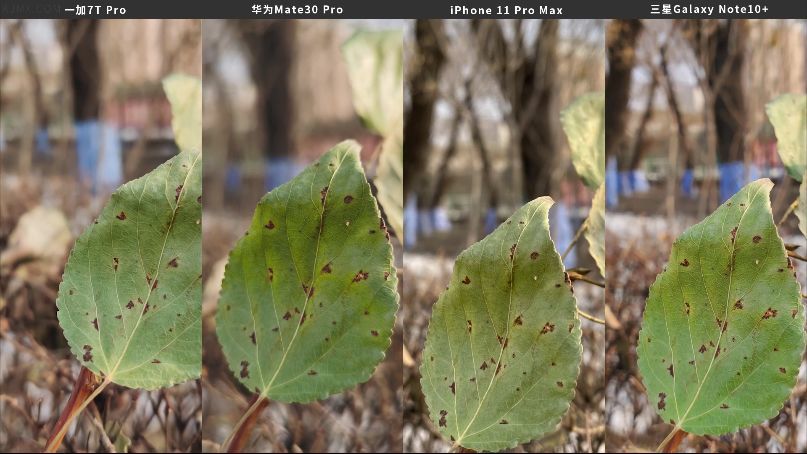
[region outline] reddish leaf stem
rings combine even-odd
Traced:
[[[55,425],[47,442],[44,452],[56,452],[60,446],[72,422],[81,412],[109,383],[109,381],[105,381],[99,385],[98,379],[94,373],[85,367],[82,366],[79,374],[75,381],[72,393],[68,401]]]
[[[250,399],[247,410],[235,427],[233,432],[223,446],[228,453],[238,453],[242,451],[248,442],[254,426],[258,418],[269,402],[268,399],[259,394],[256,394]]]

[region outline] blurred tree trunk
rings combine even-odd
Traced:
[[[439,164],[435,176],[435,183],[432,192],[432,196],[428,208],[433,210],[439,207],[447,185],[449,165],[457,150],[457,145],[460,127],[462,123],[463,116],[458,107],[456,107],[448,142],[445,151]]]
[[[560,140],[557,133],[560,128],[559,119],[558,78],[557,74],[558,60],[557,50],[559,21],[546,19],[542,21],[532,47],[524,45],[520,21],[514,22],[516,38],[509,43],[499,20],[473,20],[471,25],[476,37],[480,57],[487,65],[498,85],[503,96],[510,106],[511,126],[513,130],[513,140],[518,144],[522,164],[524,196],[530,200],[542,195],[548,195],[558,188],[562,172],[559,165],[563,162],[560,152]]]
[[[295,150],[293,131],[294,107],[291,86],[291,70],[294,59],[296,22],[292,20],[248,20],[233,23],[239,32],[249,57],[249,69],[257,91],[256,100],[256,111],[260,146],[264,153],[274,158],[292,156]]]
[[[205,158],[205,162],[209,164],[204,166],[205,206],[217,209],[224,208],[226,188],[226,177],[229,160],[230,151],[237,148],[233,121],[235,117],[235,113],[229,97],[229,93],[226,85],[216,67],[220,53],[211,49],[214,55],[203,58],[203,76],[206,84],[215,94],[217,113],[216,111],[217,124],[211,137],[206,135],[203,139],[204,143],[212,144],[211,148],[219,152],[209,153]]]
[[[631,170],[638,170],[646,152],[649,147],[649,142],[646,137],[646,129],[653,115],[655,94],[658,86],[659,78],[657,70],[653,69],[651,84],[648,90],[646,103],[644,112],[641,118],[635,135],[632,153],[629,168]]]
[[[490,158],[490,153],[483,137],[481,126],[481,121],[476,112],[473,102],[473,97],[470,95],[471,91],[471,86],[468,82],[465,92],[464,107],[468,116],[472,139],[478,150],[482,166],[483,185],[488,197],[487,207],[495,209],[498,205],[499,200],[497,187],[494,179],[493,170]]]
[[[745,147],[745,136],[747,128],[747,114],[743,82],[747,35],[747,20],[730,20],[724,23],[718,23],[713,37],[714,45],[708,46],[712,53],[708,57],[713,62],[709,66],[708,80],[713,92],[715,128],[717,136],[717,156],[719,162],[733,162],[742,161]]]
[[[745,135],[747,131],[747,112],[743,87],[746,44],[748,30],[747,19],[729,20],[684,20],[682,31],[685,38],[689,40],[703,70],[703,76],[698,79],[704,99],[704,112],[706,131],[708,164],[742,163],[745,146]],[[715,188],[714,178],[709,174],[705,177],[698,214],[702,215],[716,208],[719,194],[721,199],[726,199],[729,192],[733,193],[742,183],[742,176],[737,174],[736,169],[720,169],[720,189]]]
[[[440,42],[445,39],[442,20],[421,20],[415,22],[415,46],[409,84],[411,96],[410,108],[405,117],[404,130],[404,167],[408,170],[404,171],[403,189],[405,197],[416,191],[420,184],[430,146],[431,131],[434,115],[434,107],[439,95],[439,81],[446,57]]]
[[[89,19],[66,20],[66,36],[69,46],[74,51],[70,53],[68,62],[73,96],[73,111],[74,121],[96,120],[100,117],[101,105],[101,86],[102,80],[100,56],[98,50],[97,39],[100,21]]]
[[[9,32],[10,36],[19,46],[22,52],[29,81],[33,94],[33,109],[34,121],[30,128],[30,133],[22,141],[23,145],[21,149],[19,163],[18,161],[20,175],[27,175],[30,171],[32,163],[35,136],[38,130],[47,128],[48,124],[48,114],[43,92],[41,79],[36,61],[29,41],[23,28],[24,23],[23,19],[12,23]]]
[[[684,154],[684,168],[688,170],[693,169],[694,165],[693,149],[687,134],[685,122],[679,106],[672,79],[669,70],[667,56],[667,46],[665,45],[660,52],[660,68],[664,82],[664,88],[668,104],[675,120],[678,139],[678,144],[679,150]]]
[[[605,145],[606,159],[613,156],[618,158],[620,170],[627,170],[629,164],[626,159],[619,159],[625,147],[626,133],[629,116],[628,102],[631,94],[631,75],[636,62],[636,48],[638,39],[643,27],[641,21],[637,19],[629,20],[614,20],[610,22],[606,32],[606,50],[608,62],[608,71],[605,84]]]

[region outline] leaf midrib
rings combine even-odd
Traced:
[[[515,254],[518,250],[518,246],[524,233],[530,226],[535,216],[545,205],[547,201],[542,201],[535,209],[526,222],[516,241],[516,247],[514,250],[514,258],[508,271],[510,276],[508,294],[508,303],[507,320],[505,326],[505,337],[509,337],[511,312],[512,306],[513,283],[514,281],[513,274],[515,266]],[[457,438],[456,443],[460,444],[462,440],[478,416],[483,404],[489,393],[496,378],[495,372],[493,372],[488,386],[484,394],[480,400],[475,412],[463,431]],[[501,361],[502,356],[504,352],[504,346],[501,344],[497,364]],[[455,406],[455,415],[459,416],[456,411],[456,393],[454,394]],[[483,291],[482,293],[483,299],[485,299]],[[495,331],[495,323],[492,325]],[[455,367],[452,360],[452,368]]]
[[[189,168],[183,180],[183,184],[176,204],[172,210],[171,221],[164,237],[163,243],[155,271],[154,280],[157,280],[162,268],[162,261],[164,257],[165,247],[174,227],[174,223],[180,203],[187,192],[188,180],[195,168],[201,154],[196,153],[194,159]],[[120,354],[117,362],[107,375],[107,380],[112,381],[117,371],[126,355],[131,342],[140,326],[145,310],[146,305],[148,304],[153,293],[153,286],[149,284],[149,290],[135,325]],[[151,176],[150,173],[146,178],[141,195],[138,201],[139,206],[142,202],[142,198],[147,186],[148,181]],[[137,230],[138,248],[138,253],[141,250],[139,245],[140,237],[140,218],[138,215],[138,220],[136,226]],[[145,266],[142,261],[142,254],[139,253],[142,265],[145,273]],[[168,184],[168,180],[166,176],[166,185]],[[178,333],[174,341],[179,337]],[[103,352],[103,341],[101,343]],[[98,306],[96,302],[96,311]]]
[[[315,249],[314,260],[312,266],[311,286],[312,288],[317,277],[317,264],[319,256],[319,248],[322,236],[322,230],[324,221],[326,204],[330,195],[332,182],[339,171],[348,155],[348,152],[344,152],[336,168],[329,179],[328,190],[326,190],[322,206],[322,211],[320,215],[320,227],[317,233],[317,244]],[[278,365],[273,375],[268,384],[263,384],[264,388],[261,393],[262,396],[267,396],[284,365],[289,352],[291,351],[300,329],[301,325],[298,318],[293,335],[289,342],[287,350],[285,349]],[[312,292],[306,292],[306,297],[300,315],[300,319],[304,316],[309,302],[311,298]],[[289,190],[289,196],[286,201],[285,211],[287,214],[290,197],[293,191]],[[303,283],[298,270],[296,264],[292,259],[298,279]],[[261,357],[258,351],[260,343],[256,342],[256,358]],[[288,236],[288,227],[286,230],[287,242],[291,246],[291,242]],[[256,317],[252,313],[253,323]],[[314,179],[312,177],[312,187]],[[260,363],[258,363],[259,368],[260,370]],[[287,218],[283,222],[287,222]]]
[[[691,401],[682,418],[676,422],[676,428],[681,428],[687,420],[687,417],[697,401],[700,393],[704,386],[708,378],[717,355],[713,355],[702,380],[698,385],[696,392]],[[753,205],[755,200],[763,188],[760,186],[749,201],[746,209],[741,215],[737,225],[737,230],[735,235],[735,239],[739,237],[740,230],[742,226],[742,222],[746,215]],[[733,277],[736,270],[733,265],[729,277],[728,288],[725,305],[724,315],[723,319],[725,323],[728,314]],[[736,250],[737,241],[735,240],[731,245],[731,253],[730,257],[734,257]],[[721,345],[723,331],[721,328],[715,348]],[[701,263],[701,278],[705,288],[706,288],[703,272],[702,261]],[[669,345],[671,352],[673,351],[672,345]],[[699,260],[702,260],[702,255],[699,255]],[[676,407],[678,400],[676,395]],[[665,313],[665,324],[667,318]],[[674,389],[672,394],[676,394]],[[724,219],[724,224],[727,216]]]

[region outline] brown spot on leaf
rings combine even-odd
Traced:
[[[321,203],[324,204],[328,191],[328,186],[326,186],[322,188],[320,192],[321,199]]]
[[[98,323],[98,319],[96,318],[91,321],[93,322],[91,322],[95,330],[98,331],[99,329]]]
[[[88,345],[84,345],[83,347],[84,351],[83,358],[84,362],[91,362],[93,357],[92,352],[91,354],[92,348],[92,346]]]
[[[564,386],[563,382],[559,381],[557,381],[556,384],[558,387],[563,388]]]
[[[517,245],[515,244],[513,244],[510,248],[509,257],[511,262],[512,261],[514,260],[514,256],[516,249]]]
[[[151,363],[155,364],[159,364],[162,362],[156,358],[152,360]]]
[[[314,370],[309,370],[307,374],[307,375],[312,376],[317,375],[317,372]]]
[[[727,409],[730,407],[726,404],[724,403],[720,405],[720,408],[723,409]]]
[[[371,335],[375,337],[377,337],[379,335],[378,331],[374,330],[371,330]]]
[[[687,302],[685,302],[685,311],[686,315],[689,315],[690,313],[690,304]]]
[[[472,331],[472,321],[470,320],[466,320],[467,324],[467,329],[468,333],[471,333]]]
[[[742,310],[744,306],[742,302],[742,299],[738,300],[737,300],[734,305],[734,309],[741,310]]]
[[[671,377],[674,377],[674,368],[673,364],[669,364],[671,365],[666,369],[668,370]]]
[[[292,315],[288,310],[283,316],[282,318],[288,321],[292,316]]]
[[[523,325],[523,322],[522,315],[518,315],[514,320],[513,325],[516,326],[516,325],[521,326]]]
[[[499,424],[506,425],[508,424],[508,421],[505,419],[501,419],[503,420],[500,420]]]
[[[354,277],[352,281],[353,282],[359,282],[363,280],[367,280],[370,273],[360,270]]]
[[[265,225],[264,227],[270,230],[274,229],[275,227],[275,225],[272,220],[269,220]]]
[[[240,362],[240,366],[241,364],[240,376],[241,378],[245,378],[249,377],[249,370],[248,372],[249,362],[245,360]]]
[[[680,265],[684,267],[688,267],[689,266],[689,262],[688,259],[685,258],[681,263],[680,261]]]
[[[698,351],[701,353],[705,353],[703,352],[707,351],[707,347],[706,346],[702,344],[699,349]]]
[[[385,271],[383,275],[384,275],[384,280],[387,281],[389,279],[390,273],[391,272]]]
[[[124,211],[121,211],[116,217],[117,219],[122,221],[126,219],[126,215]]]
[[[692,360],[688,362],[689,365],[693,365],[696,363],[694,362],[696,361]]]
[[[113,267],[115,271],[117,271],[119,263],[119,259],[117,257],[113,257]]]
[[[349,204],[353,201],[353,197],[350,195],[348,195],[344,197],[344,202],[345,204]]]
[[[115,318],[119,320],[123,319],[122,318],[122,314],[118,314],[120,315],[116,315]]]
[[[134,306],[134,304],[132,300],[129,300],[129,301],[126,306],[127,309],[132,309]]]
[[[661,392],[658,394],[659,400],[657,406],[658,409],[661,410],[665,409],[666,405],[665,401],[666,395],[667,397],[666,393]]]
[[[762,317],[762,319],[768,319],[774,317],[775,319],[776,315],[777,317],[778,311],[769,307],[765,312]]]
[[[753,243],[757,244],[758,243],[761,241],[762,237],[759,235],[755,235],[752,239]]]
[[[328,274],[329,274],[333,271],[332,270],[330,262],[326,264],[325,264],[321,270],[321,273]]]
[[[530,255],[531,260],[537,260],[539,256],[539,253],[537,251],[533,251]]]
[[[438,422],[439,426],[441,427],[445,427],[446,425],[446,417],[447,413],[445,410],[441,410],[440,413],[441,416]]]
[[[488,368],[487,362],[485,361],[484,360],[480,367],[480,369],[484,371],[485,370]]]
[[[178,257],[174,257],[171,261],[168,262],[168,267],[178,268]]]
[[[795,318],[798,312],[798,310],[796,309],[792,309],[791,312],[791,317],[794,318]]]
[[[738,228],[736,225],[731,231],[731,240],[732,244],[736,239],[736,235]]]
[[[786,369],[782,367],[780,367],[779,370],[779,372],[784,373],[782,374],[786,373]]]
[[[254,331],[249,336],[253,345],[256,345],[256,335]]]
[[[152,285],[151,289],[154,290],[158,287],[158,279],[155,279]]]
[[[269,282],[272,282],[274,277],[273,268],[269,267],[268,269],[267,267],[267,278]]]
[[[178,201],[182,191],[183,185],[180,185],[175,188],[175,201]]]
[[[452,394],[456,394],[456,386],[455,382],[452,382],[449,386],[450,389]]]
[[[555,325],[548,322],[543,326],[543,327],[540,333],[541,335],[546,334],[554,331]]]
[[[466,275],[462,283],[467,285],[470,284],[471,280],[470,280],[469,276]]]

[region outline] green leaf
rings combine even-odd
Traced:
[[[773,220],[769,198],[772,182],[764,179],[750,183],[700,223],[686,230],[674,243],[669,262],[650,289],[638,345],[639,366],[651,404],[663,419],[690,433],[716,435],[733,432],[776,416],[794,385],[805,346],[804,310],[800,303],[800,289]]]
[[[354,106],[368,127],[384,137],[374,181],[378,189],[378,199],[394,231],[400,236],[403,231],[403,46],[402,32],[396,31],[359,31],[343,44],[342,49],[353,91]]]
[[[172,126],[176,142],[181,150],[197,153],[202,151],[202,90],[201,81],[197,78],[180,74],[175,74],[167,77],[163,80],[163,86],[172,107]]]
[[[258,204],[249,230],[230,253],[217,310],[217,334],[232,371],[247,388],[275,400],[286,402],[306,402],[324,398],[368,379],[389,346],[397,303],[397,277],[392,262],[392,251],[384,225],[360,164],[358,143],[347,141],[336,146],[292,180],[265,195]]]
[[[347,66],[348,75],[353,89],[353,101],[357,112],[371,129],[385,137],[396,136],[403,125],[403,44],[402,32],[398,30],[388,31],[359,31],[343,44],[342,50]]]
[[[774,127],[777,139],[777,149],[783,163],[791,177],[801,182],[804,174],[807,169],[807,95],[785,94],[767,104],[766,111],[771,123]]]
[[[604,110],[605,101],[604,92],[586,94],[577,98],[561,112],[561,123],[570,145],[572,162],[579,176],[589,188],[596,189],[604,182],[605,154],[604,149],[605,145]]]
[[[553,429],[567,409],[574,394],[582,350],[576,303],[559,256],[549,234],[548,211],[554,201],[548,197],[541,197],[522,207],[491,234],[465,251],[457,258],[449,286],[434,305],[421,366],[421,384],[434,426],[448,439],[465,448],[494,451],[505,449],[536,438]]]
[[[605,246],[604,242],[605,222],[605,195],[604,184],[599,187],[595,193],[589,215],[586,221],[586,227],[585,236],[589,246],[590,255],[594,258],[601,275],[605,277]]]
[[[800,185],[799,196],[799,200],[798,205],[796,211],[796,215],[799,220],[799,228],[802,233],[802,235],[807,236],[807,171],[805,171],[804,177]]]
[[[389,222],[398,237],[402,239],[403,224],[403,140],[402,133],[386,138],[383,142],[376,172],[376,177],[374,181],[378,189],[378,198]]]
[[[134,388],[155,389],[199,377],[201,362],[201,202],[201,154],[182,152],[143,177],[127,183],[115,191],[97,219],[78,239],[67,261],[57,300],[59,322],[72,351],[84,366],[118,384]]]

